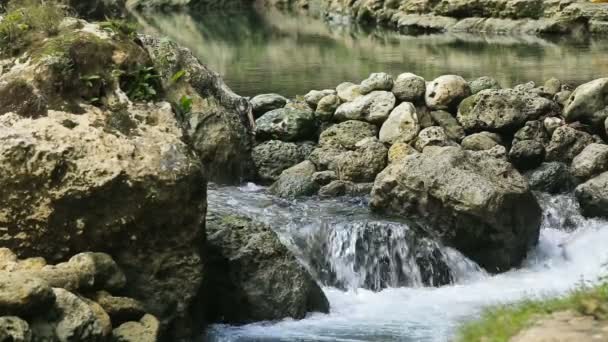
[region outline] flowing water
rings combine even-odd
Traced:
[[[517,300],[562,294],[584,282],[594,282],[601,276],[608,256],[608,222],[582,218],[572,196],[552,196],[537,194],[544,211],[544,216],[539,244],[530,253],[522,268],[492,277],[454,250],[441,245],[416,233],[415,223],[389,220],[373,216],[367,209],[365,198],[355,199],[285,201],[266,194],[263,189],[251,184],[240,188],[218,188],[209,190],[209,211],[246,215],[270,224],[284,242],[325,286],[324,291],[331,304],[331,314],[312,314],[304,320],[257,323],[238,327],[218,325],[212,327],[206,339],[211,342],[348,341],[388,342],[393,341],[449,341],[460,323],[476,317],[484,306],[513,302]],[[436,260],[447,269],[450,284],[438,287],[426,286],[422,274],[438,271],[420,260]],[[388,268],[378,271],[378,264],[389,264]],[[363,254],[372,260],[360,260]],[[362,235],[361,230],[373,232]],[[398,280],[404,274],[406,279]]]

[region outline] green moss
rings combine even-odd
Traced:
[[[506,342],[516,335],[523,329],[529,326],[539,318],[559,311],[570,310],[578,311],[582,314],[593,316],[597,319],[608,320],[608,283],[594,287],[583,287],[561,298],[538,300],[528,300],[517,304],[492,308],[485,311],[480,319],[465,325],[461,328],[457,341],[462,342]]]

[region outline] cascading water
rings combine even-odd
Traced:
[[[524,298],[559,295],[585,281],[596,281],[603,271],[603,264],[607,259],[608,223],[602,220],[586,219],[580,215],[575,201],[571,196],[538,194],[544,215],[539,244],[529,255],[522,268],[492,277],[455,250],[445,247],[422,234],[415,223],[383,219],[373,216],[368,210],[364,199],[286,201],[264,194],[263,189],[250,184],[242,188],[218,188],[209,190],[209,210],[226,214],[248,215],[271,225],[285,243],[309,269],[322,285],[331,305],[331,314],[313,314],[301,321],[288,320],[237,326],[214,325],[206,337],[207,341],[411,341],[449,341],[458,325],[463,321],[475,317],[484,306],[516,301]]]

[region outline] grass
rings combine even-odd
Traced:
[[[608,282],[601,285],[591,287],[584,285],[564,297],[552,299],[528,300],[515,304],[490,308],[485,311],[479,320],[464,325],[460,330],[457,341],[462,342],[508,342],[510,338],[516,335],[523,329],[529,326],[540,317],[561,311],[573,310],[585,315],[589,315],[602,320],[608,320]]]

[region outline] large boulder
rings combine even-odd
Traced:
[[[572,175],[582,180],[586,180],[605,171],[608,171],[608,145],[595,143],[592,143],[584,148],[582,152],[573,159],[571,167]]]
[[[528,187],[526,180],[506,161],[490,157],[486,153],[466,151],[456,147],[433,147],[420,154],[411,155],[391,164],[376,178],[370,204],[374,211],[392,215],[403,215],[409,217],[417,217],[429,224],[429,229],[447,244],[456,248],[490,272],[502,272],[519,265],[525,257],[529,248],[537,243],[541,219],[541,209]]]
[[[277,180],[269,189],[271,193],[280,197],[289,198],[294,198],[302,196],[309,196],[314,194],[318,190],[318,186],[313,179],[313,175],[316,171],[315,165],[310,160],[306,160],[298,164],[283,171]]]
[[[392,144],[398,141],[405,142],[410,142],[416,138],[420,130],[420,123],[419,125],[416,109],[412,103],[407,102],[403,102],[392,110],[388,118],[381,127],[379,134],[379,138],[381,142]]]
[[[570,126],[564,125],[557,128],[553,134],[550,142],[546,148],[546,156],[548,161],[561,161],[569,164],[578,154],[582,152],[584,148],[594,142],[593,138],[589,133],[578,130]]]
[[[357,97],[351,102],[344,103],[337,108],[333,118],[338,121],[355,120],[365,121],[373,123],[381,123],[385,121],[394,107],[396,102],[396,99],[393,93],[385,91],[373,91],[366,95]]]
[[[567,122],[579,121],[593,125],[599,130],[603,130],[603,124],[608,116],[608,78],[600,78],[577,87],[567,100],[564,110],[564,116]]]
[[[471,95],[471,92],[468,83],[462,77],[454,75],[443,75],[428,83],[426,87],[425,100],[427,106],[432,109],[437,110],[446,110],[453,111],[461,101]]]
[[[601,217],[608,218],[608,172],[604,172],[598,176],[591,179],[575,188],[575,195],[581,207],[582,212],[585,216],[596,217]]]
[[[39,311],[44,311],[50,307],[55,301],[55,296],[50,286],[41,279],[31,276],[7,272],[0,272],[0,316],[11,315],[21,315]]]
[[[313,145],[308,143],[300,144],[275,140],[270,140],[258,145],[254,148],[252,153],[253,161],[257,171],[258,179],[264,182],[271,182],[277,180],[282,171],[305,160],[313,149]]]
[[[203,286],[203,292],[208,302],[206,314],[210,322],[241,323],[289,318],[300,319],[310,312],[329,312],[329,304],[321,289],[308,272],[282,243],[270,227],[247,218],[242,217],[209,215],[207,219],[208,247],[208,275]]]
[[[285,141],[295,141],[311,139],[315,133],[316,125],[313,112],[306,110],[287,108],[281,108],[268,112],[256,120],[256,138],[263,141],[273,139]]]
[[[521,90],[511,89],[500,89],[498,90],[484,90],[464,100],[459,106],[457,118],[466,131],[480,131],[485,130],[489,131],[510,133],[514,132],[523,126],[527,121],[534,120],[547,116],[552,116],[560,112],[557,104],[552,101],[530,92]]]

